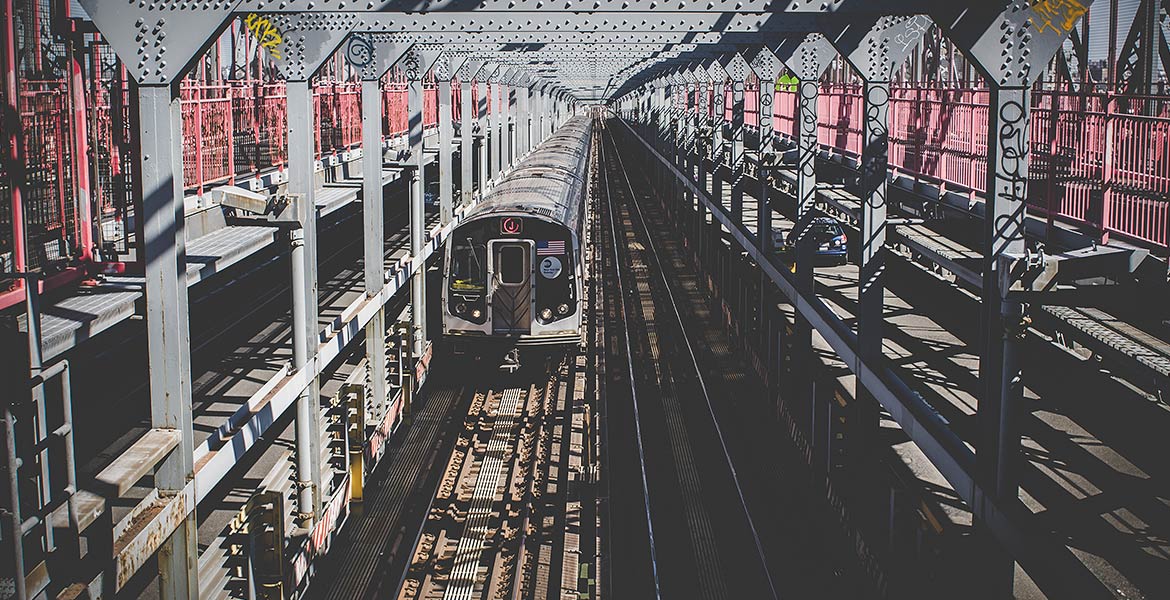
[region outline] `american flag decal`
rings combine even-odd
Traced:
[[[565,254],[565,241],[561,240],[542,240],[537,242],[536,249],[536,253],[538,256],[561,255]]]

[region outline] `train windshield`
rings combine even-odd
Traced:
[[[472,236],[468,236],[461,240],[456,240],[453,245],[452,264],[450,276],[450,288],[455,291],[474,292],[484,292],[486,283],[486,263],[487,257],[486,244]]]

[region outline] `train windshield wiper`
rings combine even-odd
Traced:
[[[474,242],[472,237],[467,237],[466,240],[468,244],[468,249],[475,267],[474,275],[476,280],[482,280],[484,271],[482,263],[480,263]]]

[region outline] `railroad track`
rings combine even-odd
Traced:
[[[641,584],[645,597],[778,598],[764,546],[751,513],[712,402],[711,392],[683,321],[675,295],[662,270],[659,248],[638,203],[647,190],[634,186],[617,145],[603,128],[598,149],[599,173],[593,190],[604,204],[607,273],[605,323],[610,365],[606,369],[606,411],[616,411],[614,399],[628,399],[629,414],[607,414],[610,463],[625,462],[614,456],[627,451],[639,464],[638,474],[614,472],[610,501],[617,502],[619,486],[640,485],[646,538],[640,545],[644,572],[629,568],[616,553],[612,558],[614,589]],[[621,448],[615,428],[623,417],[633,421],[633,448]],[[615,519],[633,518],[628,502],[625,510],[614,504]],[[615,538],[609,543],[613,553],[623,552],[627,542]],[[619,536],[617,522],[610,530]]]
[[[402,600],[540,599],[565,597],[560,586],[563,563],[556,557],[567,555],[563,459],[571,453],[573,403],[570,396],[578,381],[576,353],[558,351],[510,376],[499,374],[488,376],[469,393],[473,394],[450,456],[433,493],[400,580],[396,597]]]

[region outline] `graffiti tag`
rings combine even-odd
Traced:
[[[374,52],[373,43],[369,36],[354,34],[349,40],[346,47],[345,56],[348,62],[355,67],[360,69],[368,66],[373,62],[374,56]]]
[[[245,18],[245,24],[247,29],[258,41],[261,47],[266,49],[272,57],[279,60],[282,58],[279,47],[283,40],[282,36],[275,26],[268,17],[259,15],[256,13],[249,13]]]
[[[776,91],[787,92],[795,92],[799,83],[799,79],[789,73],[785,73],[778,78],[776,86]]]
[[[1087,8],[1077,0],[1042,0],[1033,7],[1036,23],[1040,32],[1051,30],[1062,35],[1071,31],[1077,20],[1087,12]]]
[[[916,16],[905,21],[904,32],[896,35],[893,41],[900,46],[903,52],[908,52],[912,45],[916,45],[923,37],[928,30],[930,24],[929,20],[924,17]]]

